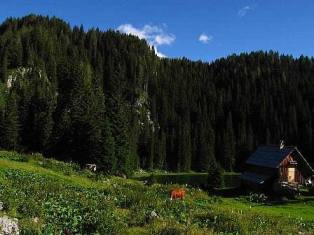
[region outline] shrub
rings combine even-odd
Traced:
[[[265,203],[268,199],[268,198],[265,194],[261,193],[260,194],[258,193],[250,193],[248,200],[253,203]]]

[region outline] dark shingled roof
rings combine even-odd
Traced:
[[[252,165],[260,166],[264,167],[273,168],[278,168],[280,163],[285,159],[284,158],[297,149],[295,148],[297,147],[285,147],[281,149],[277,146],[262,146],[257,149],[249,158],[246,163]]]

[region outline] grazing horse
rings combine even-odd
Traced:
[[[185,190],[183,189],[173,189],[170,194],[170,198],[171,200],[175,199],[179,199],[183,200],[185,196]]]

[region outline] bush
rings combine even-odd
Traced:
[[[248,200],[251,202],[256,203],[265,203],[268,199],[268,198],[265,194],[261,193],[260,194],[256,193],[250,193]]]

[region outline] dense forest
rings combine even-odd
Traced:
[[[81,27],[72,27],[60,19],[31,15],[21,18],[8,18],[0,27],[0,148],[29,152],[42,152],[48,157],[52,156],[63,160],[79,162],[82,166],[87,163],[96,163],[103,171],[114,174],[122,173],[129,174],[137,168],[152,169],[164,169],[174,171],[206,171],[213,161],[226,170],[239,170],[250,152],[259,144],[278,144],[282,138],[288,145],[297,145],[308,160],[314,162],[313,134],[314,102],[314,59],[306,57],[295,58],[273,52],[255,52],[229,56],[210,63],[180,59],[159,58],[145,40],[110,30],[104,33],[98,29],[85,30]]]

